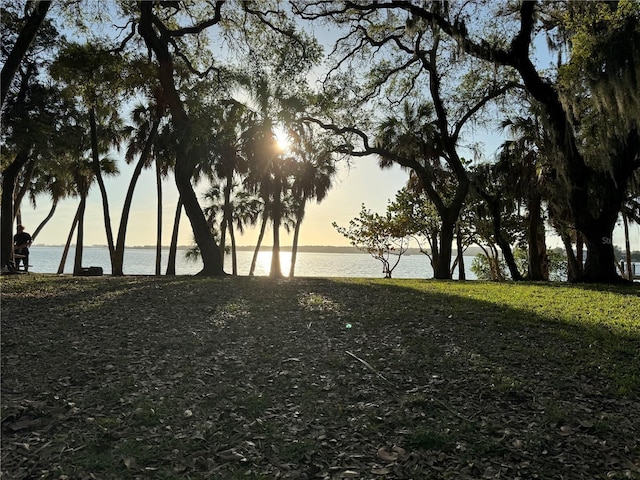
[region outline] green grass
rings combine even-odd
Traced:
[[[640,450],[636,440],[640,425],[640,299],[638,288],[544,284],[307,278],[275,281],[264,278],[87,278],[32,274],[2,278],[2,476],[8,479],[39,478],[340,478],[346,470],[371,479],[370,471],[386,472],[385,478],[442,478],[453,477],[555,478],[560,470],[566,479],[639,478]],[[378,449],[394,445],[404,448],[408,455],[387,465],[376,456]]]
[[[488,308],[495,306],[510,314],[516,313],[515,317],[504,319],[519,322],[530,320],[537,322],[540,320],[569,326],[573,325],[585,328],[602,328],[612,330],[618,334],[636,337],[640,334],[640,312],[638,308],[640,293],[638,287],[599,286],[601,287],[549,283],[543,284],[507,282],[471,282],[408,280],[377,280],[372,283],[408,288],[424,293],[445,295],[451,301],[448,305],[452,313],[463,313],[470,301],[476,301]]]

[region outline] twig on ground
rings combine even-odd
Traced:
[[[349,351],[345,351],[346,353],[360,362],[364,365],[370,370],[387,383],[395,388],[396,386],[390,381],[375,369],[367,362]]]

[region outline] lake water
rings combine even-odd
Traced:
[[[381,263],[365,253],[324,253],[298,252],[295,275],[302,277],[383,277]],[[55,246],[35,246],[30,247],[30,271],[40,273],[57,273],[63,248]],[[126,249],[124,260],[124,274],[154,275],[155,270],[155,249]],[[432,278],[433,274],[428,257],[420,253],[401,257],[400,262],[393,272],[393,278]],[[98,266],[103,268],[105,274],[111,273],[108,251],[106,247],[84,247],[83,252],[83,267]],[[185,259],[185,250],[178,250],[176,264],[176,275],[193,275],[201,269],[201,263]],[[271,255],[270,251],[260,251],[255,272],[255,276],[266,276],[269,272]],[[238,275],[248,275],[253,252],[249,251],[238,251]],[[291,252],[281,252],[281,262],[283,275],[289,275]],[[72,273],[73,269],[74,248],[71,247],[63,273]],[[465,257],[465,263],[467,279],[476,279],[470,269],[472,257]],[[166,272],[168,249],[162,251],[162,275]],[[231,273],[231,259],[228,255],[225,261],[225,271]],[[457,278],[457,270],[453,277]]]

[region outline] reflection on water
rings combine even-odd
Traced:
[[[271,251],[259,251],[256,266],[255,275],[259,276],[268,275],[270,274],[271,267],[272,253]],[[280,257],[281,273],[285,276],[289,276],[291,261],[291,252],[280,252]],[[225,266],[227,266],[227,261],[225,258]],[[239,254],[245,252],[238,252]]]
[[[353,253],[322,253],[298,252],[295,270],[295,276],[324,277],[364,277],[383,278],[381,263],[367,254]],[[153,275],[155,271],[155,249],[131,249],[125,250],[124,265],[125,274],[134,274]],[[56,273],[62,253],[62,247],[36,246],[31,247],[30,256],[31,271],[43,273]],[[427,256],[417,254],[403,257],[393,273],[393,278],[432,278],[433,274]],[[106,247],[85,247],[83,251],[83,266],[101,266],[106,274],[111,273],[108,251]],[[185,250],[179,250],[176,262],[176,274],[181,275],[196,274],[201,268],[201,261],[192,261],[185,258]],[[271,264],[271,251],[261,251],[257,258],[255,276],[269,276]],[[238,275],[248,275],[253,255],[253,251],[238,251]],[[280,252],[281,268],[283,276],[288,276],[290,268],[291,252]],[[71,273],[73,269],[74,248],[69,252],[64,272]],[[467,279],[476,279],[470,270],[472,257],[465,257]],[[162,275],[166,272],[168,249],[162,251]],[[230,273],[233,268],[229,254],[225,260],[225,271]]]

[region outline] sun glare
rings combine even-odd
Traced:
[[[282,152],[288,152],[290,148],[291,140],[289,135],[283,127],[277,127],[274,129],[274,133],[278,146]]]
[[[272,251],[270,250],[267,251],[261,251],[258,253],[257,264],[255,274],[259,276],[262,275],[270,275]],[[280,254],[280,258],[281,268],[283,275],[288,276],[290,268],[291,260],[291,252],[281,251]]]

